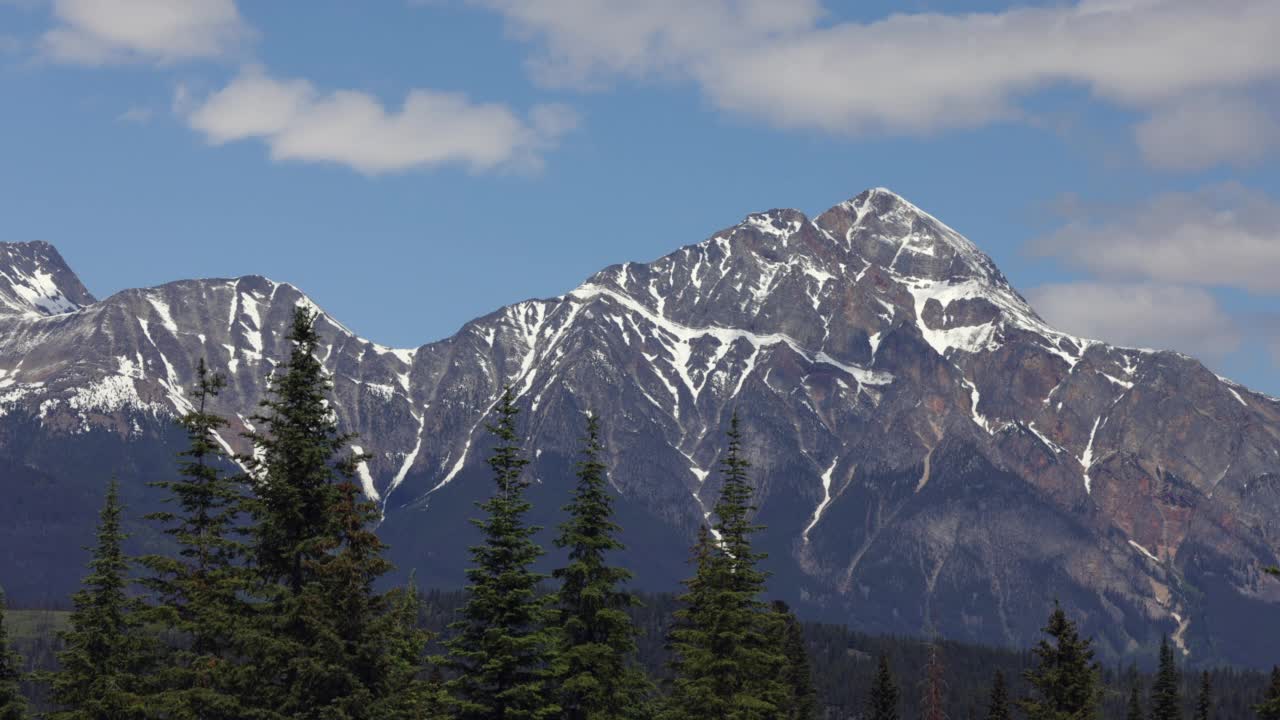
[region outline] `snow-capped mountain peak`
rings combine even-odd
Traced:
[[[56,249],[47,242],[0,243],[0,314],[44,317],[73,312],[96,301],[68,266]]]
[[[1184,591],[1180,579],[1212,567],[1208,585],[1254,598],[1257,565],[1275,564],[1280,548],[1268,532],[1280,516],[1274,476],[1280,446],[1280,406],[1178,354],[1124,349],[1073,337],[1047,326],[979,248],[936,218],[888,190],[874,188],[811,219],[796,209],[761,212],[654,261],[610,266],[559,297],[521,302],[469,322],[453,337],[410,350],[382,348],[322,315],[318,353],[333,382],[333,409],[370,457],[358,470],[363,489],[385,509],[382,531],[410,566],[428,556],[437,575],[460,578],[468,513],[489,488],[485,465],[487,412],[507,384],[517,391],[539,507],[558,508],[576,455],[584,410],[598,414],[606,427],[611,479],[654,588],[672,583],[683,571],[684,547],[714,502],[725,423],[737,412],[747,433],[767,547],[795,600],[896,632],[927,627],[963,637],[1018,642],[1036,635],[1050,591],[1088,617],[1126,618],[1089,627],[1118,648],[1180,632],[1190,649],[1205,645],[1199,628],[1232,622],[1228,601]],[[284,337],[293,307],[311,301],[291,285],[256,277],[178,282],[92,301],[53,253],[22,245],[22,253],[0,256],[7,314],[0,313],[0,464],[0,468],[38,468],[53,480],[12,482],[18,508],[91,495],[82,484],[99,477],[74,461],[110,450],[131,460],[148,447],[161,472],[172,472],[172,446],[162,443],[202,357],[229,377],[215,409],[232,423],[222,438],[236,448],[276,364],[290,350]],[[28,295],[51,282],[69,304],[34,303]],[[50,547],[75,547],[74,532],[51,533]],[[139,489],[156,473],[128,469]],[[93,507],[76,517],[91,527]]]

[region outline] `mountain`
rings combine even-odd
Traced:
[[[601,415],[631,565],[643,587],[668,590],[687,573],[688,546],[718,494],[717,459],[732,412],[743,420],[774,591],[812,616],[871,629],[1023,646],[1034,639],[1054,598],[1067,605],[1111,657],[1145,651],[1167,633],[1194,658],[1259,665],[1275,661],[1255,638],[1280,630],[1280,587],[1261,573],[1280,553],[1280,401],[1225,380],[1183,354],[1117,347],[1050,328],[975,244],[891,191],[876,188],[810,219],[794,209],[761,213],[653,262],[608,267],[562,297],[518,303],[468,323],[452,338],[400,351],[362,339],[325,314],[318,322],[340,422],[373,458],[360,471],[364,491],[385,510],[380,530],[400,567],[435,585],[458,586],[475,532],[466,520],[488,490],[486,415],[505,382],[517,387],[529,442],[536,521],[553,526],[566,499],[585,411]],[[114,473],[126,482],[135,516],[155,504],[145,481],[172,473],[182,439],[172,419],[188,407],[185,391],[202,356],[231,379],[217,409],[233,422],[223,440],[236,450],[277,358],[291,308],[311,301],[295,287],[258,277],[183,281],[94,301],[51,246],[3,244],[0,328],[0,479],[9,502],[0,521],[0,580],[18,600],[59,597],[75,583],[104,482]],[[159,542],[148,528],[136,525],[139,545]]]

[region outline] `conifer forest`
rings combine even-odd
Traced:
[[[580,461],[553,540],[564,561],[548,575],[533,568],[544,554],[526,517],[530,508],[521,421],[510,387],[490,412],[492,493],[471,519],[484,540],[472,548],[465,592],[384,583],[391,568],[377,533],[378,513],[356,485],[356,437],[340,433],[328,403],[330,384],[316,354],[315,314],[300,306],[292,317],[289,352],[269,379],[270,393],[254,417],[253,453],[232,457],[214,436],[226,422],[207,407],[224,386],[223,374],[200,363],[192,410],[180,420],[188,441],[171,477],[155,479],[151,491],[167,496],[166,510],[146,516],[168,536],[168,546],[141,557],[126,556],[123,507],[114,481],[109,484],[80,589],[64,611],[16,610],[0,621],[0,720],[129,720],[147,718],[361,720],[431,719],[484,720],[829,720],[868,719],[1187,720],[1280,719],[1280,676],[1225,668],[1186,668],[1167,639],[1152,667],[1105,665],[1062,607],[1046,607],[1042,639],[1031,650],[998,649],[930,639],[862,635],[837,626],[801,622],[784,602],[772,600],[753,540],[753,479],[743,449],[751,443],[734,417],[722,446],[722,490],[688,555],[688,576],[679,595],[641,594],[627,588],[631,573],[614,561],[620,548],[599,419],[582,417]]]

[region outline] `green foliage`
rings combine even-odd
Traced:
[[[339,433],[336,419],[326,400],[332,388],[315,353],[320,339],[314,327],[316,315],[300,305],[292,316],[290,357],[271,378],[269,396],[253,419],[262,430],[248,434],[255,447],[254,456],[241,459],[249,466],[255,495],[250,507],[254,523],[252,556],[255,561],[254,619],[238,642],[248,660],[242,698],[253,710],[253,717],[340,720],[393,717],[395,694],[414,691],[403,665],[419,661],[424,639],[399,626],[405,613],[396,611],[391,597],[375,592],[374,583],[392,568],[382,555],[386,548],[370,528],[380,517],[375,505],[362,499],[352,477],[361,459],[347,449],[353,436]]]
[[[899,699],[900,693],[887,656],[882,654],[879,659],[878,666],[867,699],[867,704],[865,717],[869,720],[899,720]]]
[[[1210,720],[1212,715],[1213,693],[1211,677],[1208,671],[1203,671],[1201,678],[1201,684],[1200,691],[1197,697],[1196,709],[1194,716],[1195,720]]]
[[[782,704],[783,712],[781,717],[785,720],[816,720],[819,716],[817,705],[817,694],[813,683],[812,670],[802,626],[790,608],[783,601],[775,601],[773,605],[774,623],[779,636],[775,641],[785,657],[781,679],[787,694],[786,700]]]
[[[27,700],[21,691],[23,660],[20,655],[10,649],[6,620],[6,603],[4,593],[0,589],[0,720],[23,720],[27,717],[28,705]]]
[[[432,633],[422,627],[421,616],[423,601],[411,576],[408,586],[396,590],[387,596],[391,612],[384,617],[379,631],[387,634],[382,640],[387,657],[382,671],[386,674],[379,685],[377,705],[370,715],[375,718],[407,719],[414,718],[428,720],[446,717],[447,699],[437,669],[435,678],[424,677],[425,649],[433,637]]]
[[[769,631],[775,620],[761,599],[767,575],[756,567],[765,555],[753,551],[750,537],[760,528],[752,523],[752,490],[747,478],[748,461],[743,457],[739,422],[735,413],[728,435],[728,446],[721,466],[723,481],[720,498],[714,509],[716,542],[712,542],[704,528],[694,549],[695,577],[686,583],[685,606],[677,615],[677,624],[671,635],[675,678],[663,717],[673,720],[711,717],[729,720],[752,720],[777,717],[785,708],[789,692],[781,678],[785,660],[777,633]]]
[[[552,614],[547,597],[538,592],[538,585],[545,577],[530,568],[544,551],[531,539],[539,528],[527,525],[524,518],[531,506],[523,496],[527,484],[522,472],[526,464],[516,426],[517,411],[513,390],[507,386],[496,408],[497,422],[488,428],[498,443],[489,461],[497,485],[493,497],[479,505],[487,517],[473,521],[483,534],[484,543],[470,549],[475,567],[469,569],[468,599],[461,611],[461,619],[450,627],[456,635],[448,641],[448,665],[459,675],[447,684],[458,720],[519,720],[557,717],[560,711],[549,685],[555,637],[549,626]]]
[[[164,717],[209,720],[235,720],[246,715],[235,687],[243,670],[238,660],[234,639],[248,619],[248,609],[242,598],[251,580],[243,564],[245,549],[238,526],[246,500],[241,479],[226,475],[221,468],[228,460],[215,435],[227,422],[209,411],[209,405],[225,383],[223,377],[210,371],[201,359],[192,393],[193,408],[178,421],[187,432],[189,447],[181,454],[180,479],[151,484],[168,492],[175,510],[151,515],[176,542],[178,556],[150,555],[140,560],[153,574],[142,583],[152,592],[155,604],[146,614],[154,625],[164,628],[177,645],[160,663],[155,678],[156,690],[147,700],[152,711]]]
[[[568,564],[552,573],[561,583],[558,594],[559,652],[556,676],[559,702],[564,720],[638,720],[650,717],[648,681],[634,663],[637,632],[627,611],[637,603],[634,596],[619,587],[632,577],[628,570],[607,565],[606,554],[624,549],[615,536],[620,530],[612,520],[612,503],[605,477],[599,423],[593,415],[588,420],[581,461],[577,464],[577,483],[571,503],[564,508],[568,516],[556,540],[557,547],[568,550]]]
[[[1280,720],[1280,666],[1274,666],[1271,672],[1270,681],[1262,703],[1256,706],[1255,710],[1259,720]]]
[[[1100,697],[1099,667],[1095,661],[1090,639],[1081,639],[1074,623],[1068,619],[1060,606],[1056,604],[1043,631],[1052,639],[1042,639],[1033,650],[1037,665],[1023,674],[1032,689],[1032,694],[1018,703],[1030,720],[1092,720],[1097,717]]]
[[[1159,654],[1159,667],[1151,692],[1151,720],[1181,720],[1182,714],[1180,688],[1180,676],[1174,656],[1173,650],[1169,643],[1168,638],[1163,637]]]
[[[994,675],[992,683],[989,702],[986,716],[987,720],[1012,720],[1011,711],[1009,705],[1009,698],[1006,678],[1003,672],[997,670]]]
[[[121,527],[121,509],[117,483],[113,480],[109,486],[89,567],[90,572],[73,598],[74,610],[69,620],[70,628],[62,633],[63,650],[58,653],[59,670],[48,676],[53,700],[61,709],[47,715],[52,720],[130,720],[144,717],[145,678],[152,665],[154,645],[141,627],[141,604],[127,594],[129,562],[121,548],[125,537]]]

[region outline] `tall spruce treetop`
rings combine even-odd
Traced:
[[[899,720],[899,690],[889,663],[888,657],[882,654],[879,659],[877,670],[872,683],[867,701],[867,708],[865,716],[868,720]]]
[[[1009,702],[1007,682],[1003,672],[996,671],[993,680],[986,718],[990,720],[1012,720]]]
[[[660,716],[663,720],[693,720],[711,717],[727,717],[729,699],[717,691],[713,671],[719,661],[715,634],[717,611],[713,566],[716,550],[710,533],[705,525],[700,526],[690,561],[695,567],[694,576],[682,582],[687,590],[679,599],[682,605],[674,614],[674,624],[669,633],[669,642],[672,652],[671,666],[674,676],[671,690]]]
[[[787,691],[787,698],[783,704],[785,720],[818,720],[817,694],[813,683],[811,665],[801,624],[784,601],[774,601],[773,610],[781,637],[779,643],[785,658],[781,679]]]
[[[407,678],[389,669],[405,662],[393,652],[413,652],[396,623],[403,614],[395,612],[388,598],[375,592],[374,583],[390,569],[381,542],[370,528],[378,517],[377,507],[363,498],[353,480],[360,457],[348,448],[353,436],[340,433],[327,397],[332,387],[316,354],[319,338],[315,328],[316,314],[299,305],[292,316],[290,356],[270,378],[269,395],[254,418],[259,428],[247,436],[254,442],[255,455],[243,459],[249,465],[255,493],[251,506],[254,521],[255,592],[262,601],[256,609],[252,633],[246,633],[245,651],[255,675],[247,701],[259,716],[325,720],[354,720],[390,717],[387,699],[407,688],[388,686],[388,677]]]
[[[1159,666],[1151,691],[1151,720],[1181,720],[1182,714],[1180,687],[1180,677],[1173,651],[1166,636],[1162,640],[1159,656]]]
[[[170,718],[233,719],[245,716],[233,687],[237,666],[233,639],[245,622],[247,609],[242,597],[250,582],[243,564],[245,548],[237,522],[245,504],[241,478],[227,475],[221,468],[229,459],[217,441],[216,433],[227,423],[207,408],[226,381],[208,369],[203,359],[198,363],[192,409],[179,420],[188,434],[188,449],[181,454],[180,479],[152,483],[168,492],[176,509],[148,516],[166,526],[164,532],[176,540],[177,556],[151,555],[141,561],[153,574],[144,583],[152,592],[158,604],[148,613],[158,624],[183,640],[161,666],[157,679],[159,690],[148,700],[154,709]]]
[[[1126,720],[1146,720],[1141,701],[1141,683],[1135,678],[1132,684],[1126,712]]]
[[[518,720],[559,717],[560,709],[549,686],[554,635],[548,627],[552,614],[546,598],[538,593],[538,584],[547,577],[533,571],[531,566],[544,552],[532,539],[539,529],[524,522],[531,505],[523,496],[527,482],[522,475],[526,463],[516,425],[517,410],[513,389],[507,385],[495,409],[498,420],[488,428],[498,442],[489,460],[496,486],[493,496],[479,505],[487,517],[472,521],[483,533],[483,543],[470,549],[475,567],[468,569],[468,599],[461,611],[462,619],[450,626],[456,635],[447,642],[449,664],[458,676],[448,684],[457,720]]]
[[[1098,714],[1100,695],[1099,667],[1095,661],[1091,641],[1080,637],[1075,624],[1067,618],[1060,605],[1056,604],[1047,624],[1043,630],[1051,639],[1042,639],[1034,649],[1036,666],[1024,673],[1032,689],[1032,695],[1018,702],[1030,720],[1093,720]]]
[[[562,583],[557,596],[560,638],[557,679],[560,703],[564,720],[618,720],[649,717],[646,706],[646,680],[633,662],[637,649],[637,634],[627,610],[638,604],[633,595],[619,587],[631,578],[631,572],[608,564],[607,555],[624,549],[616,537],[619,529],[612,519],[612,500],[607,487],[599,423],[595,416],[589,416],[581,459],[577,466],[578,481],[571,503],[564,508],[569,518],[562,524],[555,545],[568,551],[568,564],[552,573]]]
[[[82,582],[82,589],[73,596],[74,609],[69,620],[69,629],[59,634],[64,648],[57,654],[59,670],[49,676],[52,699],[61,709],[48,715],[51,720],[130,720],[144,717],[144,679],[152,658],[152,642],[141,630],[140,603],[127,594],[129,562],[123,551],[124,533],[121,528],[121,509],[117,482],[113,480],[109,486],[89,567],[90,573]]]
[[[753,492],[747,473],[751,463],[742,455],[742,437],[739,418],[735,411],[727,435],[728,444],[721,464],[722,484],[720,497],[713,511],[717,519],[714,529],[718,538],[722,556],[729,561],[733,589],[743,594],[743,600],[754,601],[764,589],[767,575],[755,566],[768,555],[752,550],[751,536],[763,528],[752,522],[751,516],[757,508],[753,503]]]
[[[1212,713],[1213,697],[1212,683],[1209,671],[1202,671],[1200,692],[1197,698],[1195,714],[1195,720],[1211,720]]]
[[[329,550],[329,540],[335,532],[330,512],[338,502],[337,483],[353,471],[356,459],[349,456],[335,462],[335,458],[343,454],[353,436],[338,432],[337,420],[327,398],[332,386],[315,354],[320,340],[314,326],[316,314],[300,305],[294,310],[289,337],[292,347],[288,360],[277,368],[270,380],[268,398],[262,401],[260,411],[250,419],[262,428],[246,435],[254,444],[256,453],[243,459],[250,466],[255,483],[255,556],[260,573],[271,582],[283,582],[293,594],[298,594]]]
[[[752,550],[751,537],[759,528],[750,521],[754,508],[747,470],[751,466],[743,456],[739,421],[735,412],[728,435],[728,446],[721,464],[723,479],[720,498],[713,511],[717,518],[714,547],[696,549],[697,574],[685,598],[686,610],[672,634],[676,676],[667,711],[672,718],[714,717],[729,720],[750,720],[774,718],[784,711],[790,694],[781,674],[786,661],[778,633],[771,630],[777,621],[760,597],[765,588],[766,574],[755,565],[766,556]]]
[[[27,719],[28,703],[21,691],[23,660],[18,654],[10,649],[5,618],[6,604],[4,592],[0,589],[0,720],[23,720]]]
[[[947,716],[945,705],[946,698],[945,669],[942,662],[940,650],[936,642],[930,644],[925,671],[925,678],[922,685],[921,708],[922,720],[946,720]]]

